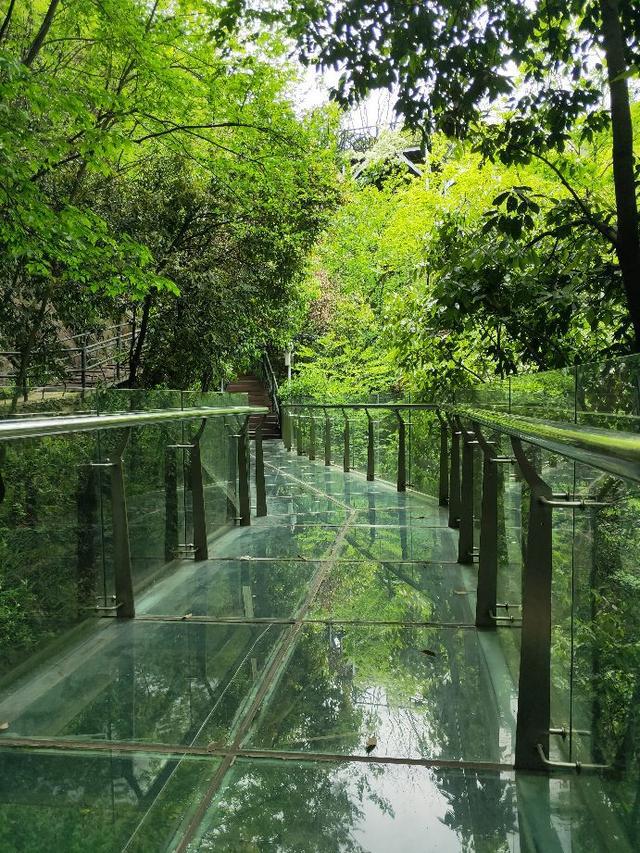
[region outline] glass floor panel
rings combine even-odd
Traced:
[[[375,755],[399,758],[422,758],[498,762],[512,762],[515,724],[512,709],[516,689],[506,668],[489,672],[476,630],[328,624],[305,626],[271,699],[254,724],[245,744],[250,747],[291,751],[364,755],[375,737]],[[482,641],[494,644],[499,643],[494,631]]]
[[[283,626],[257,624],[249,625],[135,621],[109,624],[92,645],[84,645],[65,657],[41,679],[35,679],[22,689],[18,688],[0,704],[0,719],[10,722],[3,736],[156,743],[172,745],[205,744],[226,740],[240,711],[251,693],[283,631]]]
[[[403,507],[391,508],[386,508],[359,509],[353,523],[359,525],[363,524],[379,526],[389,525],[394,526],[412,526],[447,527],[448,521],[448,512],[437,506],[429,507],[413,508],[408,509]]]
[[[619,822],[608,816],[596,819],[587,806],[594,780],[578,777],[548,779],[540,775],[483,769],[434,768],[370,763],[251,761],[240,758],[226,776],[223,789],[210,806],[188,850],[227,853],[276,850],[282,853],[351,851],[355,853],[387,853],[393,849],[405,853],[459,853],[535,853],[586,853],[590,851],[618,851],[628,853],[633,849]]]
[[[295,525],[316,525],[341,526],[346,520],[350,511],[332,508],[326,509],[322,509],[322,504],[326,505],[326,501],[319,501],[315,505],[319,508],[315,509],[302,509],[290,508],[286,512],[284,506],[274,506],[273,511],[269,513],[269,518],[276,524],[281,524],[289,522]],[[269,504],[273,506],[273,500]]]
[[[97,619],[92,633],[71,639],[65,650],[36,665],[0,697],[0,851],[15,851],[174,851],[178,849],[264,853],[428,851],[578,853],[638,850],[637,770],[620,779],[611,774],[517,774],[490,766],[513,761],[519,630],[510,628],[481,631],[466,626],[473,622],[477,568],[457,566],[457,532],[447,528],[447,511],[416,492],[399,493],[390,484],[285,452],[279,442],[265,442],[269,515],[210,541],[211,561],[174,563],[137,601],[139,620]],[[23,738],[40,738],[42,749],[9,747]],[[459,760],[463,766],[433,768],[409,763]],[[302,618],[308,622],[286,626],[277,621]]]
[[[378,621],[416,622],[434,621],[469,624],[475,622],[475,589],[477,578],[475,569],[453,564],[446,565],[392,562],[363,561],[358,564],[338,562],[323,582],[308,614],[308,618],[319,618],[337,621],[367,620]]]
[[[317,525],[308,526],[276,524],[267,518],[260,520],[248,527],[238,528],[227,535],[217,540],[210,556],[219,558],[253,556],[267,557],[275,559],[288,557],[293,558],[299,557],[308,559],[321,558],[329,552],[336,539],[336,529],[328,528]]]
[[[373,527],[352,527],[348,530],[340,554],[341,559],[406,560],[416,560],[434,562],[457,562],[457,533],[447,527]]]
[[[318,568],[317,563],[301,561],[211,560],[197,563],[190,562],[183,565],[141,600],[137,608],[138,615],[181,615],[205,616],[213,618],[292,618],[304,600],[310,583]]]
[[[5,853],[82,853],[86,851],[112,853],[126,849],[132,851],[162,851],[174,848],[174,840],[180,836],[186,820],[220,763],[217,759],[174,756],[154,753],[66,751],[54,752],[0,749],[0,849]]]

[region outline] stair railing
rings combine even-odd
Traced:
[[[268,353],[265,351],[262,356],[261,361],[261,370],[267,386],[267,390],[272,404],[273,410],[277,417],[279,426],[282,426],[279,396],[279,386]]]

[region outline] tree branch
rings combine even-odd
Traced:
[[[543,155],[531,149],[525,149],[525,152],[538,159],[546,165],[553,171],[581,209],[589,223],[597,230],[615,247],[617,246],[617,234],[615,230],[595,218],[588,206],[565,177],[560,169],[551,161]]]
[[[191,125],[182,125],[174,124],[170,127],[162,130],[149,133],[135,139],[132,141],[139,144],[150,139],[161,137],[175,132],[184,131],[193,131],[234,127],[241,128],[241,127],[253,129],[270,135],[279,136],[272,129],[266,127],[242,122],[229,121],[225,122]],[[151,115],[146,117],[153,118]]]
[[[0,28],[0,45],[5,37],[7,33],[9,27],[13,12],[15,4],[15,0],[11,0],[6,14],[1,27]]]
[[[38,55],[41,49],[47,34],[53,22],[59,2],[59,0],[50,0],[49,6],[39,30],[31,46],[26,54],[23,58],[23,64],[30,68]]]

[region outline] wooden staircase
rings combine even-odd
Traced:
[[[248,393],[248,404],[268,407],[269,411],[262,427],[262,439],[281,439],[281,428],[277,414],[274,410],[273,404],[265,384],[260,378],[253,374],[240,375],[226,386],[225,391],[232,393]],[[249,430],[252,435],[263,416],[253,415],[249,419]]]

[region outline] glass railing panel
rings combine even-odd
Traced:
[[[208,535],[216,534],[235,518],[238,509],[237,480],[237,426],[233,418],[216,417],[208,419],[199,439],[205,502],[205,512]],[[187,432],[188,440],[199,432],[202,422],[188,424]]]
[[[640,485],[578,465],[575,474],[581,496],[600,505],[576,511],[574,545],[574,595],[573,602],[571,735],[564,747],[572,760],[609,766],[612,774],[622,781],[610,806],[625,820],[630,831],[637,831],[637,824],[633,820],[640,767],[638,760],[638,710],[640,698],[639,676],[640,668],[638,602],[640,598],[640,529],[637,522],[640,505]]]
[[[372,411],[375,421],[376,477],[395,484],[397,476],[398,444],[398,424],[397,419],[393,413],[381,409]],[[411,458],[407,452],[407,461]]]
[[[480,385],[455,390],[455,404],[499,411],[510,411],[510,379],[489,378]]]
[[[185,467],[188,463],[188,451],[179,446],[185,443],[182,423],[177,420],[156,425],[134,426],[124,429],[101,431],[101,450],[105,461],[122,453],[127,508],[133,589],[139,589],[156,580],[162,572],[173,560],[189,554],[190,539],[186,523],[190,515],[189,496],[185,491]]]
[[[54,390],[45,393],[39,392],[31,393],[25,401],[22,394],[14,394],[11,389],[0,388],[0,419],[42,416],[50,414],[75,414],[79,413],[96,414],[97,408],[98,391],[87,390],[84,395],[77,391]]]
[[[113,412],[142,411],[152,409],[181,409],[181,392],[177,390],[165,389],[132,389],[106,388],[95,391],[95,397],[98,414]]]
[[[577,422],[603,428],[636,432],[640,430],[640,355],[633,355],[622,359],[596,364],[579,365],[577,369]]]
[[[574,422],[575,418],[575,368],[566,368],[557,370],[511,377],[511,412],[515,414],[545,419]]]
[[[571,714],[571,675],[573,568],[574,519],[573,509],[560,507],[553,510],[552,521],[552,563],[553,567],[551,599],[551,728],[568,728]],[[575,474],[573,461],[534,447],[532,458],[541,477],[559,499],[570,498],[575,494]],[[558,739],[552,738],[550,743],[551,757],[557,758]],[[536,572],[536,565],[527,565],[527,571]]]
[[[440,423],[434,411],[428,410],[414,410],[409,412],[405,411],[401,413],[410,426],[408,431],[409,439],[408,444],[409,456],[408,479],[413,488],[437,499],[438,493],[439,471],[440,433]]]
[[[104,491],[101,484],[103,472],[90,464],[98,459],[95,433],[4,441],[0,446],[0,469],[2,474],[3,496],[0,502],[0,677],[10,672],[15,675],[20,664],[35,655],[50,649],[73,628],[82,626],[96,614],[96,604],[110,605],[113,590],[105,575],[101,514]]]

